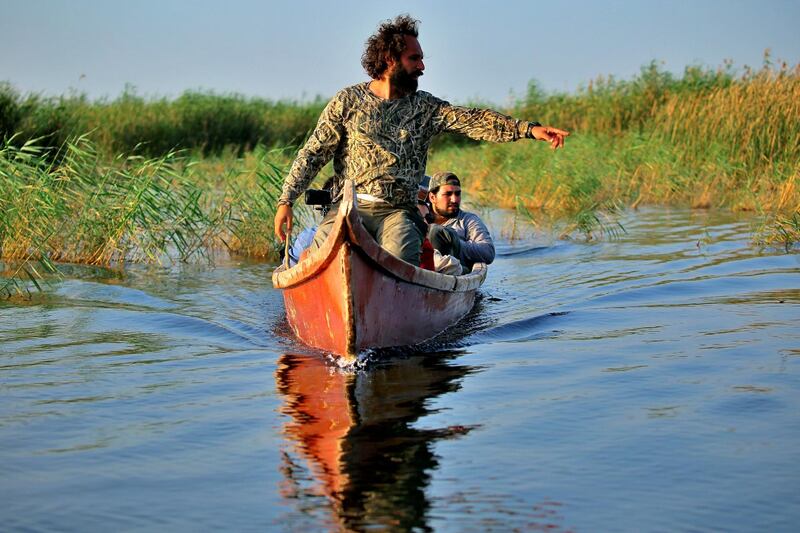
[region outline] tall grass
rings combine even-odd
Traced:
[[[697,94],[713,88],[724,88],[730,85],[736,77],[732,65],[728,63],[715,70],[694,66],[687,67],[681,77],[661,69],[655,60],[642,67],[639,74],[630,80],[620,80],[610,76],[599,76],[572,94],[560,93],[549,94],[540,89],[535,80],[529,83],[528,92],[512,106],[512,113],[518,116],[534,117],[542,123],[553,124],[577,133],[595,133],[614,135],[630,132],[642,133],[650,128],[654,115],[671,95]]]
[[[185,153],[170,152],[154,159],[136,155],[119,156],[109,162],[99,155],[95,146],[85,135],[64,143],[56,157],[31,141],[18,146],[11,140],[0,147],[0,255],[6,266],[5,284],[0,287],[0,295],[24,294],[30,283],[40,289],[39,280],[56,271],[56,262],[80,263],[119,268],[130,262],[159,263],[184,262],[202,259],[215,249],[264,257],[276,254],[271,231],[275,202],[282,180],[285,157],[263,150],[254,151],[245,160],[229,157],[223,173],[217,173],[207,162],[199,163]]]
[[[59,165],[48,162],[45,150],[28,142],[19,149],[7,143],[0,151],[2,199],[2,257],[13,260],[46,255],[50,260],[110,266],[121,261],[157,261],[173,246],[180,260],[186,260],[202,250],[205,229],[210,224],[198,204],[201,192],[174,163],[176,156],[173,152],[152,160],[137,156],[119,158],[108,165],[101,164],[92,144],[84,136],[64,144]]]
[[[782,246],[788,252],[794,243],[800,242],[800,212],[797,211],[791,214],[778,214],[773,217],[756,232],[755,242],[762,245],[771,246]]]
[[[0,185],[0,258],[12,266],[10,293],[38,280],[59,261],[115,266],[131,261],[189,261],[217,249],[259,257],[273,257],[276,251],[271,228],[279,187],[293,153],[264,147],[297,145],[314,125],[325,101],[272,101],[235,95],[189,92],[175,99],[145,99],[130,89],[114,100],[89,101],[84,94],[50,98],[18,93],[8,82],[0,85]],[[527,142],[500,145],[455,143],[449,137],[434,146],[427,171],[452,170],[486,203],[518,209],[538,223],[568,219],[567,227],[589,234],[618,231],[603,215],[622,207],[654,203],[755,210],[769,223],[758,234],[759,243],[788,243],[796,240],[800,201],[800,66],[775,65],[767,54],[761,69],[738,72],[728,63],[717,69],[688,67],[680,77],[664,71],[653,61],[630,81],[601,76],[573,94],[546,94],[532,82],[526,95],[505,111],[515,116],[552,124],[573,131],[566,149],[555,153]]]
[[[573,95],[545,94],[533,83],[526,97],[520,100],[510,113],[572,130],[566,150],[555,154],[523,142],[512,145],[483,145],[468,151],[444,147],[434,152],[428,162],[431,172],[447,169],[463,173],[467,183],[486,201],[520,209],[539,220],[568,216],[580,218],[584,212],[612,211],[622,205],[636,206],[648,203],[690,205],[697,208],[718,207],[756,211],[769,220],[788,220],[776,214],[800,212],[800,191],[796,185],[800,172],[800,66],[774,65],[767,54],[761,70],[746,69],[737,75],[730,64],[715,70],[690,67],[681,78],[660,70],[655,63],[646,66],[638,77],[624,82],[601,77]],[[793,235],[784,226],[776,227],[779,236]]]
[[[705,161],[710,152],[727,163],[733,171],[748,172],[762,169],[777,173],[778,179],[786,179],[785,171],[800,159],[800,64],[790,71],[784,64],[779,70],[766,68],[737,80],[724,87],[711,87],[703,91],[680,95],[670,94],[653,116],[653,131],[655,135],[682,149],[683,157],[689,161]]]
[[[239,156],[258,146],[287,146],[301,143],[315,123],[325,103],[319,98],[309,102],[275,101],[232,94],[217,94],[210,92],[187,91],[176,99],[142,97],[129,87],[117,99],[92,101],[82,94],[72,94],[55,97],[46,97],[36,94],[21,95],[10,83],[0,83],[0,139],[15,135],[18,143],[39,139],[51,146],[62,146],[68,139],[91,131],[93,140],[98,150],[108,158],[118,153],[136,151],[138,155],[160,156],[177,149],[193,149],[205,155],[218,155],[233,148]]]

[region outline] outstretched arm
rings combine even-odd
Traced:
[[[473,139],[495,142],[509,142],[524,138],[548,141],[553,149],[564,147],[564,138],[570,134],[566,131],[549,126],[543,126],[537,122],[530,122],[519,120],[495,111],[487,109],[470,108],[452,105],[441,100],[437,115],[439,122],[440,131],[444,131],[463,134]]]

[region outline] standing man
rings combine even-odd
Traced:
[[[533,122],[521,121],[490,110],[454,106],[426,92],[417,90],[418,80],[425,68],[422,50],[418,40],[418,22],[406,14],[386,22],[367,40],[361,63],[372,80],[340,90],[324,109],[315,129],[303,148],[299,152],[284,183],[275,218],[275,233],[283,242],[292,226],[292,203],[301,195],[324,165],[332,159],[336,181],[333,191],[333,202],[339,202],[342,196],[341,185],[346,178],[355,181],[360,215],[366,228],[387,251],[411,264],[419,265],[421,245],[426,228],[416,206],[418,185],[424,175],[430,143],[435,135],[445,132],[460,133],[477,140],[509,142],[524,138],[547,141],[553,149],[562,147],[568,132]],[[320,246],[330,231],[337,210],[335,206],[319,226],[312,248]]]
[[[477,215],[461,210],[461,189],[459,177],[450,172],[440,172],[433,175],[430,182],[429,199],[434,219],[429,228],[428,236],[434,249],[445,255],[452,255],[460,261],[465,273],[471,271],[473,264],[479,262],[489,264],[494,260],[495,250],[491,236],[486,226]]]

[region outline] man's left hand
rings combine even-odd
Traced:
[[[535,139],[549,142],[553,150],[564,146],[564,141],[566,136],[569,136],[570,133],[567,131],[548,126],[536,126],[531,129],[531,134]]]

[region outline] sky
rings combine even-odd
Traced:
[[[381,21],[407,12],[421,21],[420,38],[427,66],[419,88],[456,103],[479,102],[503,105],[524,94],[531,79],[547,92],[571,92],[600,75],[629,79],[653,59],[672,72],[681,73],[688,64],[716,68],[731,59],[737,68],[761,66],[765,49],[770,49],[773,58],[794,65],[800,62],[800,0],[724,0],[664,1],[638,0],[548,2],[533,0],[388,1],[146,0],[0,0],[0,81],[6,81],[22,93],[53,95],[81,92],[93,99],[118,97],[128,85],[145,97],[174,97],[189,89],[273,99],[306,100],[319,96],[327,99],[341,88],[368,79],[359,62],[365,41]]]

